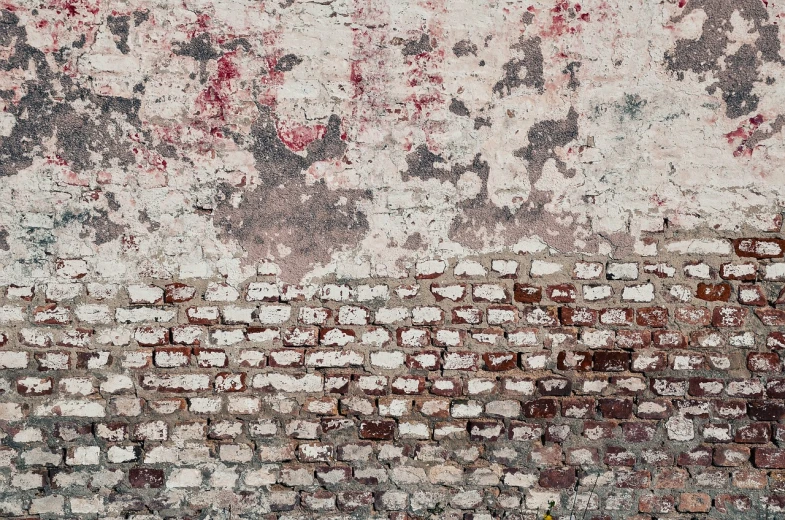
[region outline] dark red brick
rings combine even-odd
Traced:
[[[487,371],[508,371],[516,368],[518,359],[517,353],[513,352],[494,352],[492,353],[484,353],[482,357]]]
[[[539,303],[542,298],[542,289],[543,288],[526,284],[516,283],[514,285],[514,298],[516,302],[523,303]]]
[[[546,286],[546,294],[550,300],[557,303],[573,303],[576,299],[576,287],[572,284],[558,284]]]
[[[656,330],[652,332],[652,342],[656,348],[686,348],[686,341],[684,336],[681,332],[672,330]]]
[[[134,488],[162,488],[166,480],[163,469],[145,468],[131,468],[129,471],[129,483]]]
[[[544,488],[557,489],[564,489],[571,488],[574,484],[576,479],[575,470],[574,468],[556,468],[552,469],[545,469],[540,472],[539,485]]]
[[[553,418],[557,415],[559,407],[557,399],[549,399],[539,399],[528,401],[523,404],[523,416],[529,418],[541,418],[548,419]]]
[[[736,443],[753,444],[765,444],[769,442],[771,438],[771,429],[768,423],[751,423],[746,425],[742,425],[737,427],[734,439]]]
[[[739,257],[746,257],[760,259],[781,258],[785,253],[785,240],[774,238],[743,238],[733,240],[734,250]]]
[[[396,425],[395,421],[389,420],[368,420],[364,421],[361,421],[359,427],[359,437],[362,439],[389,440],[393,440]]]
[[[598,318],[599,311],[583,307],[561,307],[559,310],[561,321],[563,325],[581,327],[594,326]]]
[[[557,368],[560,370],[574,370],[583,372],[592,370],[592,360],[593,354],[589,351],[582,351],[578,352],[570,351],[560,351],[557,356]]]
[[[598,399],[598,406],[602,416],[607,419],[627,419],[632,416],[633,404],[632,399],[606,398]]]
[[[636,309],[636,322],[639,326],[646,327],[663,327],[667,326],[669,314],[667,308],[663,307],[644,307]]]
[[[630,354],[622,351],[598,350],[593,355],[593,371],[614,372],[622,372],[628,370],[630,362]]]
[[[714,284],[699,282],[696,293],[696,297],[703,300],[713,302],[725,302],[729,301],[732,289],[730,284],[725,282]]]

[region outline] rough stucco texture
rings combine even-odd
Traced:
[[[785,347],[785,238],[781,226],[785,197],[785,4],[771,0],[560,1],[328,0],[128,2],[0,1],[0,518],[365,518],[534,519],[554,501],[554,516],[600,519],[674,517],[715,519],[785,514],[785,384],[779,351]]]

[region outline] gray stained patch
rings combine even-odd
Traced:
[[[414,56],[430,52],[433,50],[431,45],[430,38],[427,34],[423,33],[418,40],[410,40],[405,43],[402,49],[403,56]]]
[[[275,70],[281,72],[287,72],[292,70],[296,66],[302,63],[302,59],[293,54],[287,54],[280,58],[276,63]]]
[[[221,54],[217,50],[213,48],[209,34],[202,33],[187,42],[174,44],[177,46],[173,49],[174,54],[182,56],[188,56],[200,63],[200,82],[204,84],[207,80],[207,75],[206,66],[208,61],[219,58]]]
[[[129,29],[129,25],[130,17],[126,15],[122,16],[109,16],[107,19],[107,24],[110,31],[116,38],[115,44],[122,54],[128,54],[130,50],[128,45]]]
[[[468,56],[470,54],[476,57],[478,48],[476,44],[473,43],[469,40],[462,40],[453,45],[452,49],[455,56],[460,57]]]
[[[474,130],[478,130],[483,127],[486,127],[491,128],[492,126],[491,119],[488,117],[476,117],[474,121]]]
[[[470,117],[470,112],[463,102],[455,98],[452,98],[451,103],[449,107],[449,111],[459,116],[466,117]]]
[[[522,57],[512,59],[503,65],[504,77],[494,85],[493,92],[501,96],[510,95],[512,90],[524,86],[535,89],[540,93],[544,92],[543,57],[540,45],[542,40],[538,37],[528,38],[521,36],[518,43],[511,46],[513,50],[518,50]],[[525,69],[525,75],[521,78],[522,69]]]
[[[577,73],[581,66],[581,62],[577,61],[569,62],[563,72],[565,74],[569,74],[570,78],[568,84],[568,88],[574,91],[580,86],[580,82],[577,77]]]
[[[260,106],[260,114],[252,129],[252,140],[248,145],[254,156],[256,167],[260,174],[260,184],[252,190],[243,192],[241,201],[237,207],[231,204],[232,195],[239,189],[225,184],[219,186],[218,197],[214,213],[214,221],[223,237],[235,239],[254,259],[271,257],[280,258],[282,248],[290,251],[282,265],[284,279],[298,280],[316,264],[329,261],[332,252],[358,243],[369,228],[367,218],[357,207],[358,201],[372,197],[370,192],[362,190],[330,190],[322,180],[310,185],[305,182],[302,171],[317,161],[342,158],[347,145],[341,139],[340,119],[334,115],[330,116],[324,137],[309,144],[305,158],[294,153],[282,143],[277,134],[273,117],[268,108]],[[243,136],[233,136],[241,140]]]
[[[26,82],[24,95],[18,103],[10,103],[6,109],[17,121],[8,137],[0,137],[0,176],[14,175],[32,164],[33,158],[41,154],[41,143],[54,136],[57,155],[68,162],[69,167],[77,172],[101,166],[107,167],[114,158],[122,165],[135,164],[132,143],[126,138],[126,132],[118,121],[123,120],[136,128],[142,127],[138,115],[140,101],[111,96],[100,96],[74,82],[71,77],[51,68],[43,53],[28,44],[25,28],[18,25],[19,20],[12,12],[0,10],[0,45],[9,46],[16,43],[8,59],[0,63],[0,70],[27,69],[30,63],[35,69],[34,78]],[[78,111],[72,107],[77,99],[85,108]],[[92,154],[97,154],[103,159],[96,161]],[[139,129],[146,139],[150,136]],[[55,89],[54,84],[59,84],[61,90]]]
[[[704,11],[706,18],[703,23],[701,37],[695,40],[689,39],[678,40],[674,49],[665,53],[665,62],[668,70],[677,73],[677,79],[682,80],[684,71],[693,71],[704,81],[703,75],[711,70],[718,81],[707,86],[706,90],[712,95],[719,87],[726,106],[726,116],[732,119],[752,113],[758,108],[759,98],[753,91],[758,78],[758,69],[762,62],[785,63],[779,55],[780,45],[777,24],[767,23],[769,15],[762,0],[689,0],[684,10],[672,20],[678,22],[697,9]],[[733,29],[731,17],[735,10],[746,21],[753,24],[758,37],[754,44],[743,44],[733,55],[724,55]],[[724,57],[724,66],[720,63]]]
[[[555,159],[557,170],[569,179],[575,175],[575,169],[566,169],[566,165],[556,154],[553,148],[565,146],[578,137],[578,115],[574,107],[570,107],[566,118],[558,120],[547,120],[538,122],[532,125],[528,132],[529,143],[526,147],[515,151],[514,155],[527,161],[527,169],[531,184],[534,185],[541,176],[546,160]]]
[[[5,229],[0,229],[0,250],[6,251],[10,250],[10,246],[8,243],[9,232]]]
[[[83,225],[92,228],[95,234],[94,243],[99,246],[117,239],[124,233],[126,227],[110,220],[108,211],[102,209],[97,209],[83,221]]]

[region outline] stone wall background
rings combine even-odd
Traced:
[[[183,2],[58,0],[0,3],[0,516],[26,518],[540,518],[552,499],[556,516],[567,518],[573,505],[588,518],[717,518],[782,514],[785,507],[781,421],[785,412],[780,351],[785,344],[783,198],[783,6],[767,0],[686,0],[655,2],[386,1],[382,0]]]

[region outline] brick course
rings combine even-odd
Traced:
[[[562,515],[576,503],[589,510],[587,518],[651,518],[657,515],[731,514],[768,504],[772,513],[785,502],[784,399],[782,286],[765,274],[783,262],[781,240],[751,238],[730,242],[727,254],[700,256],[675,254],[591,264],[564,254],[489,255],[459,262],[424,262],[413,269],[411,278],[335,281],[294,288],[265,273],[234,287],[219,280],[154,280],[98,291],[91,272],[80,275],[70,298],[60,300],[56,284],[6,288],[0,311],[0,425],[4,436],[0,450],[0,516],[34,517],[191,518],[218,505],[245,518],[365,517],[398,518],[529,518],[553,499]],[[554,262],[564,267],[532,277],[532,267]],[[706,264],[710,279],[693,278],[691,267]]]

